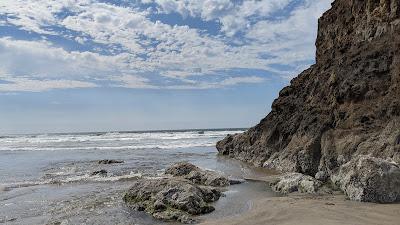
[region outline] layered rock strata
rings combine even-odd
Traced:
[[[320,17],[317,41],[316,63],[303,72],[279,93],[279,97],[273,102],[271,111],[260,123],[243,134],[231,135],[216,144],[219,153],[261,166],[287,172],[299,172],[307,175],[321,177],[328,180],[339,173],[342,167],[356,157],[361,155],[389,161],[397,166],[400,162],[400,0],[337,0],[332,3],[332,8]],[[387,201],[380,198],[363,198],[348,196],[355,200],[387,202],[398,198],[391,198]]]

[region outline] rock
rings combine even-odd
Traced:
[[[207,178],[204,183],[206,185],[217,187],[222,187],[229,186],[230,184],[230,180],[222,175],[213,173],[210,174],[208,171],[205,175]]]
[[[1,185],[0,186],[0,192],[5,192],[10,190],[10,187],[5,186]]]
[[[18,219],[13,217],[14,218],[5,217],[7,218],[1,219],[0,218],[0,223],[6,223],[6,224],[10,222],[14,222]]]
[[[171,221],[176,220],[185,223],[190,223],[194,222],[193,215],[198,215],[208,213],[213,211],[214,207],[208,204],[218,200],[222,192],[215,188],[209,187],[198,186],[187,180],[176,178],[159,178],[157,179],[135,181],[124,197],[124,201],[131,207],[137,210],[146,212],[158,219],[166,221]]]
[[[400,168],[398,164],[394,162],[365,155],[361,156],[357,156],[341,167],[339,173],[332,178],[333,183],[341,188],[350,199],[358,201],[369,202],[390,203],[400,200]]]
[[[62,225],[62,223],[58,221],[53,221],[55,222],[50,222],[45,225]]]
[[[173,165],[165,170],[165,174],[173,176],[171,177],[148,180],[140,180],[136,181],[124,197],[124,201],[133,208],[140,211],[144,211],[150,214],[155,218],[166,221],[178,221],[184,223],[192,223],[195,221],[191,216],[212,212],[215,208],[208,203],[217,201],[221,196],[221,191],[215,187],[222,187],[230,185],[230,181],[225,177],[216,172],[203,170],[192,164],[185,162],[181,162]]]
[[[229,183],[230,185],[234,185],[241,184],[245,182],[245,180],[241,179],[229,179]]]
[[[220,187],[229,186],[230,184],[229,179],[218,173],[213,171],[209,171],[203,170],[196,166],[192,164],[185,162],[179,162],[166,169],[165,173],[188,180],[196,184],[209,186]]]
[[[286,172],[297,172],[316,177],[317,171],[323,171],[327,174],[320,178],[330,177],[338,172],[340,167],[359,155],[370,155],[377,158],[385,159],[389,158],[400,165],[400,18],[400,2],[396,0],[377,1],[379,0],[361,1],[335,0],[332,4],[332,8],[323,14],[319,21],[318,29],[316,63],[292,80],[289,86],[280,91],[279,96],[272,104],[271,111],[258,125],[241,134],[230,135],[217,143],[218,153],[257,165]]]
[[[222,187],[229,186],[230,184],[229,180],[221,174],[217,174],[216,172],[208,171],[194,171],[192,172],[186,176],[184,178],[193,182],[194,183],[202,185],[218,187]]]
[[[187,162],[180,162],[171,166],[165,170],[165,174],[169,174],[175,176],[182,176],[187,175],[191,172],[194,171],[198,171],[201,169],[196,166]]]
[[[313,178],[313,177],[299,173],[288,173],[278,178],[278,180],[274,182],[271,182],[271,188],[275,191],[284,194],[292,193],[293,192],[297,192],[313,194],[317,193],[318,189],[322,186],[322,183]]]
[[[168,211],[169,210],[165,211],[159,212],[153,214],[153,217],[160,220],[167,221],[173,221],[175,220],[182,223],[187,224],[192,224],[196,222],[196,221],[189,216],[185,214],[182,214],[176,211]]]
[[[315,179],[319,181],[324,182],[328,180],[328,176],[327,172],[323,171],[320,171],[316,173],[315,178]]]
[[[95,171],[90,174],[92,176],[100,175],[101,176],[106,176],[108,172],[106,170],[102,169],[102,170]]]
[[[116,160],[111,160],[105,159],[107,160],[100,160],[99,159],[98,164],[117,164],[124,163],[124,161]]]

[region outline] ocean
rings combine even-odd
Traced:
[[[125,206],[122,200],[123,194],[133,180],[163,176],[164,169],[175,162],[188,161],[206,169],[220,171],[231,177],[242,178],[264,172],[237,161],[218,156],[215,146],[216,142],[229,134],[240,133],[245,129],[215,129],[210,130],[148,131],[144,132],[78,133],[22,135],[6,135],[0,137],[0,224],[22,224],[27,225],[52,224],[166,224],[155,220],[142,213],[134,212]],[[203,219],[216,218],[223,216],[234,216],[250,208],[252,195],[255,199],[257,194],[274,195],[264,183],[254,182],[246,182],[246,184],[233,186],[225,193],[226,197],[215,203],[217,210]],[[105,165],[97,162],[104,159],[119,160],[124,163]],[[93,173],[104,169],[107,173],[94,175]]]

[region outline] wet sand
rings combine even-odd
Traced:
[[[140,179],[140,177],[149,178],[162,176],[164,168],[178,161],[189,161],[200,167],[222,172],[234,179],[268,177],[271,171],[253,167],[244,163],[224,157],[218,157],[213,148],[205,147],[197,148],[161,150],[155,149],[149,149],[132,151],[102,151],[90,152],[86,150],[78,151],[53,151],[45,152],[21,151],[6,153],[13,161],[3,157],[0,161],[13,162],[12,166],[0,163],[0,171],[7,171],[3,176],[10,180],[14,178],[6,175],[17,172],[28,176],[20,177],[21,181],[17,180],[14,184],[7,184],[0,176],[0,224],[15,225],[48,225],[53,224],[74,225],[78,224],[95,225],[109,225],[113,224],[124,225],[173,225],[178,224],[159,221],[142,212],[136,212],[128,208],[122,200],[122,196],[129,188],[134,180]],[[230,186],[219,200],[214,203],[216,210],[212,213],[197,217],[201,221],[206,221],[231,217],[242,214],[251,209],[255,199],[279,196],[271,190],[266,182],[250,180],[242,184]],[[125,163],[120,164],[102,165],[96,161],[104,158],[123,159]],[[108,171],[107,176],[90,176],[90,172],[104,169]]]
[[[268,182],[276,176],[276,172],[252,166],[229,158],[217,156],[215,147],[189,147],[191,148],[153,149],[124,149],[116,150],[100,149],[94,150],[74,149],[51,151],[0,151],[0,224],[15,225],[29,225],[60,224],[71,225],[79,224],[96,225],[109,225],[113,224],[126,225],[173,225],[178,224],[158,221],[144,213],[134,211],[126,207],[122,199],[123,194],[138,177],[152,178],[160,176],[165,168],[178,161],[188,161],[204,169],[219,171],[232,178],[247,179],[246,183],[229,187],[222,198],[214,204],[216,211],[196,218],[205,225],[244,224],[270,224],[274,225],[287,224],[339,224],[343,225],[374,224],[384,225],[389,224],[400,224],[400,204],[384,205],[361,203],[346,201],[343,196],[332,196],[318,197],[295,195],[280,197],[269,188]],[[125,163],[120,164],[102,165],[97,162],[101,159],[123,159]],[[91,176],[90,173],[102,169],[108,170],[107,176]],[[107,144],[120,146],[119,135],[116,141]]]
[[[240,215],[234,217],[207,221],[200,225],[267,225],[267,224],[274,225],[400,225],[400,204],[385,204],[363,203],[346,200],[343,195],[313,196],[305,195],[290,195],[284,197],[262,198],[254,202],[252,209]]]

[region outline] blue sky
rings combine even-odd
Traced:
[[[314,62],[317,20],[330,6],[331,0],[143,0],[1,0],[0,6],[0,133],[19,133],[130,130],[238,127],[248,127],[255,124],[269,112],[271,103],[283,86],[287,85],[290,79]]]

